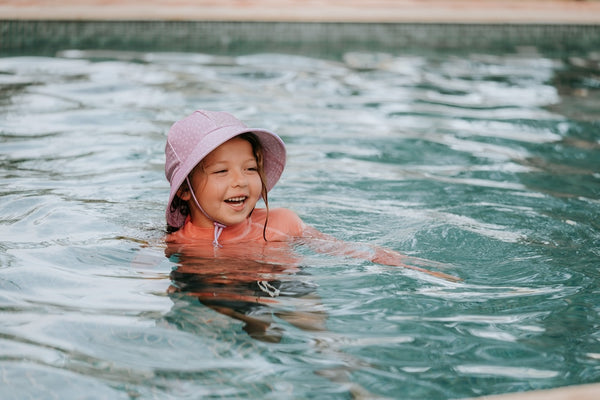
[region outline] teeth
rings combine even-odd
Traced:
[[[224,201],[228,202],[242,202],[247,198],[245,197],[235,197],[233,198],[231,198]]]

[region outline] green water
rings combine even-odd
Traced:
[[[354,394],[407,399],[449,399],[600,382],[599,276],[600,244],[600,60],[595,52],[576,58],[545,57],[539,54],[347,54],[339,61],[280,54],[259,54],[233,57],[186,53],[105,53],[66,51],[54,57],[0,57],[0,329],[0,398],[47,398],[174,399],[195,398],[351,398]],[[217,312],[186,294],[167,294],[168,286],[197,278],[192,274],[181,278],[182,258],[164,256],[164,209],[169,189],[163,173],[165,136],[171,124],[197,108],[229,111],[249,124],[278,131],[288,146],[288,164],[282,180],[270,195],[271,207],[291,207],[308,223],[345,241],[380,245],[426,260],[423,266],[463,278],[456,284],[421,273],[318,252],[300,243],[292,247],[297,260],[269,273],[292,288],[278,302],[252,311],[253,315],[270,316],[276,343],[252,336],[240,321]],[[281,316],[290,309],[325,318],[325,330],[301,329]]]

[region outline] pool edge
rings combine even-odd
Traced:
[[[486,396],[467,399],[464,400],[595,400],[600,398],[600,383],[596,383],[594,384],[587,384],[568,386],[542,390],[538,390],[526,392],[520,392]]]
[[[424,2],[409,0],[379,0],[366,7],[361,0],[331,0],[327,2],[317,1],[279,0],[275,2],[267,0],[255,0],[214,2],[209,0],[179,0],[175,5],[167,0],[152,0],[144,3],[134,0],[78,0],[35,0],[24,2],[17,0],[8,0],[0,3],[0,14],[4,19],[27,20],[104,20],[237,21],[306,22],[383,22],[408,23],[516,23],[571,24],[600,24],[600,1],[548,0],[431,0]]]
[[[339,57],[344,51],[401,52],[413,50],[434,51],[458,51],[466,49],[473,51],[495,50],[505,52],[536,51],[544,53],[585,53],[591,49],[600,48],[600,25],[508,24],[461,24],[390,23],[306,22],[232,21],[143,21],[137,20],[115,21],[39,20],[0,20],[0,55],[21,54],[37,54],[50,55],[65,49],[101,49],[139,51],[173,51],[210,53],[235,53],[277,52],[311,54]]]

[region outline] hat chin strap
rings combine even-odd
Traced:
[[[210,216],[206,212],[202,207],[196,197],[193,189],[188,177],[186,177],[186,181],[188,185],[189,190],[196,205],[200,210],[209,220],[213,222],[214,228],[214,235],[213,246],[218,247],[223,247],[218,241],[222,231],[228,226],[217,221]]]

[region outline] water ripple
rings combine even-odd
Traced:
[[[338,59],[284,54],[229,55],[66,50],[53,57],[0,57],[0,284],[0,377],[10,385],[0,386],[0,396],[38,397],[47,393],[64,399],[85,391],[109,398],[179,398],[220,396],[229,398],[310,397],[347,398],[350,392],[389,397],[447,399],[598,381],[597,312],[600,185],[597,126],[598,84],[597,54],[562,60],[531,52],[511,54],[429,54],[348,52]],[[275,344],[251,339],[239,321],[213,311],[190,296],[166,295],[177,260],[164,257],[164,209],[168,188],[163,172],[165,135],[172,122],[199,108],[229,110],[252,126],[262,126],[280,133],[289,148],[286,172],[270,196],[271,206],[291,207],[309,223],[344,240],[381,245],[409,254],[406,263],[461,276],[463,283],[448,282],[423,273],[313,252],[299,244],[300,273],[289,281],[305,281],[315,288],[312,299],[297,298],[265,309],[282,340]],[[316,307],[327,314],[326,331],[303,329],[280,317],[294,309],[310,313]]]

